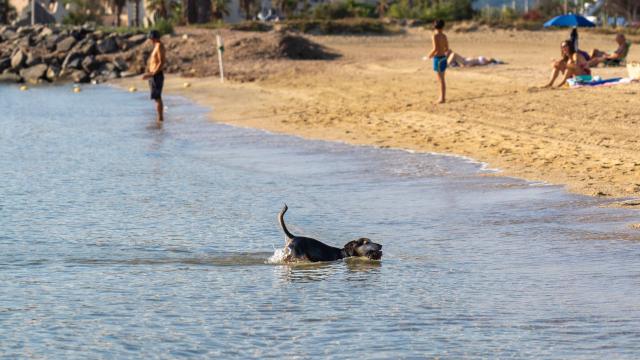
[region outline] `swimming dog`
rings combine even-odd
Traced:
[[[289,249],[288,260],[307,260],[312,262],[325,261],[333,261],[348,257],[366,257],[372,260],[380,260],[382,256],[382,245],[373,242],[366,238],[360,238],[349,242],[341,249],[327,245],[315,239],[306,237],[296,236],[289,232],[284,221],[284,215],[288,209],[286,203],[278,216],[279,223],[288,240],[285,247]]]

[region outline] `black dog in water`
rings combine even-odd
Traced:
[[[312,238],[296,236],[290,233],[286,227],[284,221],[284,215],[288,208],[286,204],[279,214],[278,219],[283,231],[289,240],[286,246],[290,251],[289,260],[307,260],[312,262],[325,261],[332,261],[353,256],[366,257],[372,260],[379,260],[382,256],[382,245],[372,242],[366,238],[362,238],[348,242],[342,249],[330,246]]]

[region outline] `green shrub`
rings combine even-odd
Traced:
[[[487,7],[480,11],[475,20],[482,24],[488,25],[492,27],[509,29],[528,30],[539,30],[543,28],[543,20],[540,15],[535,9],[523,14],[519,13],[512,8],[507,7],[499,8],[491,8]]]
[[[81,25],[87,23],[101,24],[99,15],[103,12],[103,8],[99,2],[88,0],[63,0],[63,3],[70,6],[74,10],[67,14],[63,20],[63,24],[68,25]]]
[[[106,34],[116,33],[123,35],[133,35],[137,34],[146,33],[146,30],[142,27],[138,27],[130,26],[132,27],[124,26],[117,27],[113,26],[99,26],[95,29],[101,31]]]
[[[264,32],[269,31],[274,27],[267,23],[262,22],[258,21],[244,21],[239,23],[230,25],[229,28],[233,30],[244,31],[249,31]]]
[[[512,22],[518,18],[518,16],[517,11],[510,7],[505,7],[501,10],[500,17],[501,22],[506,23]]]
[[[161,35],[172,34],[174,33],[173,23],[169,20],[165,19],[159,19],[152,25],[151,29],[157,30]]]
[[[444,0],[438,3],[424,2],[419,2],[415,5],[411,6],[408,0],[400,0],[389,7],[388,16],[398,19],[417,19],[429,22],[438,19],[442,19],[446,21],[464,20],[472,18],[474,12],[471,5],[473,0]]]
[[[337,2],[335,3],[324,3],[317,6],[313,11],[312,18],[322,20],[343,19],[350,16],[349,10],[347,4],[344,2]]]
[[[190,25],[191,26],[200,28],[211,29],[220,29],[227,28],[230,26],[223,21],[224,20],[218,19],[218,20],[214,20],[206,23],[198,23]]]
[[[485,23],[490,24],[497,23],[500,21],[501,17],[501,11],[499,8],[491,7],[486,7],[482,9],[481,10],[477,20],[479,20]]]
[[[69,12],[63,19],[63,25],[82,25],[86,23],[99,23],[99,17],[93,14],[88,14],[80,12]]]
[[[357,18],[372,18],[376,17],[376,7],[372,5],[365,3],[356,2],[352,0],[348,0],[347,3],[353,16]]]
[[[427,22],[431,22],[435,20],[440,19],[447,21],[457,20],[451,6],[448,3],[443,5],[430,7],[424,9],[420,17],[423,20]]]
[[[376,12],[375,6],[364,3],[357,2],[354,0],[346,0],[348,1],[343,1],[327,3],[323,3],[315,7],[311,15],[313,19],[322,20],[333,20],[351,18],[363,18],[370,17],[372,18],[376,16],[375,10]]]
[[[417,7],[410,7],[408,0],[399,0],[399,1],[391,5],[388,10],[387,15],[392,18],[399,19],[407,19],[416,18],[420,17],[415,12],[421,10]]]
[[[358,18],[360,19],[325,20],[288,20],[282,23],[283,29],[288,30],[297,31],[305,33],[317,33],[329,35],[336,34],[386,34],[399,33],[399,29],[386,24],[376,19]]]

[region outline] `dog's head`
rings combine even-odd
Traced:
[[[343,247],[347,255],[350,256],[366,257],[372,260],[377,260],[381,259],[382,255],[382,245],[373,242],[367,238],[361,238],[349,242]]]

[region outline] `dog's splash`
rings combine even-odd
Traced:
[[[290,254],[290,249],[286,248],[282,248],[278,249],[274,249],[274,253],[267,259],[267,263],[270,264],[283,264],[287,262],[286,260]]]
[[[284,248],[277,248],[273,245],[274,253],[267,259],[266,264],[285,264],[290,263],[291,256],[291,250],[288,246],[290,240],[286,237],[284,237]]]

